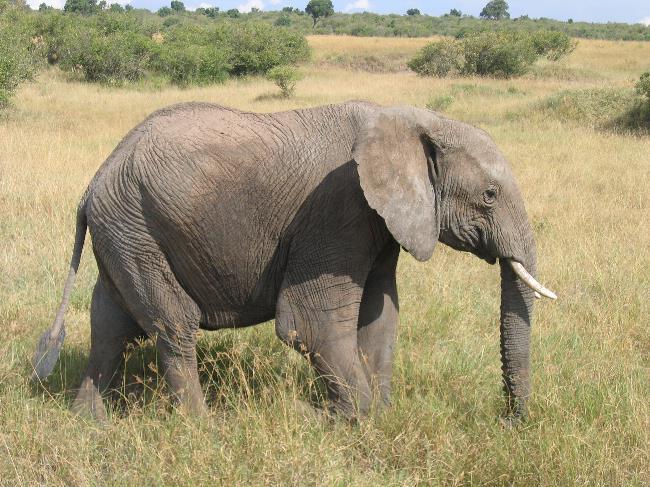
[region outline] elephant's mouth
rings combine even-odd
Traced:
[[[479,229],[472,229],[472,232],[466,230],[470,227],[464,227],[464,236],[467,237],[467,241],[458,237],[460,232],[455,232],[451,231],[441,234],[441,241],[455,250],[471,253],[491,265],[495,264],[498,258],[490,248],[484,232]]]
[[[489,255],[482,255],[476,254],[477,256],[486,262],[491,265],[493,265],[496,263],[497,259],[496,257]]]

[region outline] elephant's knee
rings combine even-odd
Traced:
[[[276,336],[287,345],[304,354],[308,353],[309,351],[305,342],[305,337],[299,331],[294,316],[290,313],[284,313],[276,317],[275,328]]]

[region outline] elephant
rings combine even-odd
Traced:
[[[326,413],[356,421],[364,417],[374,405],[389,405],[394,351],[399,318],[396,266],[402,249],[419,261],[429,260],[438,241],[460,251],[470,252],[492,265],[499,261],[501,281],[500,344],[506,408],[502,419],[517,422],[526,418],[530,390],[530,336],[534,297],[557,297],[535,279],[536,253],[534,237],[518,186],[507,161],[487,132],[428,110],[405,106],[386,107],[368,102],[356,101],[262,115],[201,102],[179,104],[156,111],[129,132],[95,173],[78,206],[74,249],[60,307],[50,328],[42,335],[32,360],[34,380],[43,380],[53,371],[65,337],[64,319],[88,229],[98,270],[90,307],[91,339],[89,361],[71,409],[103,421],[108,417],[101,397],[122,365],[125,347],[140,336],[153,339],[172,399],[183,411],[198,415],[207,412],[197,369],[196,344],[198,330],[245,327],[275,319],[275,334],[306,357],[327,388]]]

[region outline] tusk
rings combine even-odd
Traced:
[[[534,297],[537,299],[541,299],[542,297],[536,290],[534,293]]]
[[[557,295],[537,282],[533,276],[529,274],[522,264],[513,260],[509,259],[507,260],[515,273],[523,282],[537,293],[539,293],[539,295],[547,297],[551,299],[557,299]]]

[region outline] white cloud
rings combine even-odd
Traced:
[[[260,10],[264,10],[264,3],[260,0],[249,0],[245,3],[240,5],[236,8],[241,12],[250,12],[252,8],[256,8]]]
[[[354,2],[350,3],[347,4],[344,8],[344,12],[348,12],[354,10],[368,10],[370,6],[369,0],[355,0]]]
[[[273,5],[277,5],[281,3],[282,3],[283,0],[270,0],[270,3]]]
[[[190,11],[196,11],[197,8],[202,8],[206,9],[209,8],[213,8],[214,6],[213,4],[205,2],[202,2],[197,5],[195,4],[186,5],[186,9]]]
[[[640,23],[646,25],[646,26],[650,26],[650,16],[649,16],[640,20]]]
[[[27,2],[29,6],[33,9],[37,10],[40,4],[43,3],[47,4],[49,6],[59,9],[63,9],[66,0],[28,0]]]

